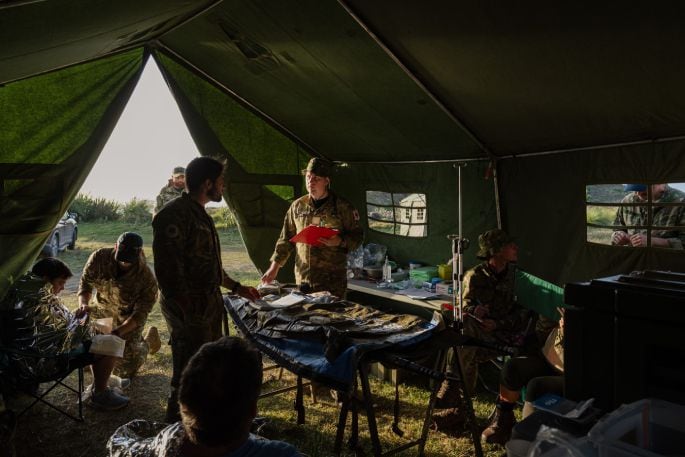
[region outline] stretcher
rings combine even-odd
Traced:
[[[359,447],[358,416],[360,412],[366,415],[373,455],[378,457],[394,454],[413,447],[417,447],[417,454],[422,457],[427,439],[437,392],[442,381],[452,375],[442,372],[447,348],[461,343],[461,336],[453,331],[442,329],[440,318],[429,321],[421,319],[405,332],[399,332],[381,337],[371,336],[349,327],[347,322],[332,328],[323,324],[318,330],[308,322],[302,326],[296,318],[297,324],[283,325],[283,321],[269,313],[264,313],[244,298],[226,295],[224,299],[226,310],[240,333],[254,344],[268,358],[297,376],[297,390],[295,406],[298,414],[298,424],[304,423],[303,388],[305,379],[319,383],[338,391],[341,402],[334,449],[336,456],[340,454],[346,429],[351,414],[348,444],[351,449],[362,452]],[[378,362],[424,376],[432,381],[430,400],[426,406],[424,419],[420,436],[399,446],[384,451],[379,436],[373,397],[369,381],[369,366]],[[477,428],[469,395],[465,395],[467,412],[476,455],[481,457],[480,434]],[[427,367],[413,361],[427,353],[437,354],[435,366]],[[393,431],[400,436],[404,435],[399,426],[399,396],[396,390]],[[344,306],[361,306],[348,302],[341,302],[331,305],[338,311],[344,311]],[[292,312],[298,316],[302,313]]]

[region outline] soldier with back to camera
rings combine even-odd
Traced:
[[[166,422],[179,421],[178,390],[181,374],[188,361],[204,343],[214,341],[221,337],[224,306],[220,286],[249,299],[256,299],[260,296],[254,288],[245,286],[230,277],[223,268],[219,238],[213,221],[204,208],[209,201],[220,202],[223,196],[224,182],[224,163],[210,157],[199,157],[192,160],[186,168],[186,192],[163,207],[153,218],[153,250],[155,270],[161,293],[160,304],[170,333],[173,365],[172,369],[171,392],[168,400]]]

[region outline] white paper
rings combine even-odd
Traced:
[[[113,324],[113,319],[111,316],[106,318],[101,318],[94,321],[93,325],[97,331],[103,334],[107,334],[111,333]]]
[[[95,354],[119,357],[119,358],[123,357],[125,345],[125,340],[115,335],[107,334],[109,335],[95,335],[92,340],[89,352]]]
[[[269,303],[272,307],[277,308],[282,308],[290,306],[304,301],[306,297],[302,295],[296,294],[290,294],[282,297],[274,301]]]
[[[415,299],[426,299],[438,296],[434,292],[430,292],[423,289],[413,288],[407,288],[409,289],[398,290],[394,293],[401,295],[404,295],[410,298]]]

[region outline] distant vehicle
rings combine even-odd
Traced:
[[[77,214],[73,213],[65,212],[48,239],[42,250],[43,255],[51,257],[56,257],[58,253],[67,249],[74,249],[78,235],[77,219],[76,221]]]

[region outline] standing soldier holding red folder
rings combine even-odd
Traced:
[[[313,291],[329,291],[337,297],[344,298],[347,284],[346,265],[347,253],[361,245],[363,238],[363,231],[359,224],[359,214],[350,202],[338,196],[330,189],[330,164],[323,159],[312,158],[303,172],[305,176],[308,194],[293,202],[286,214],[283,227],[271,259],[271,265],[261,279],[263,283],[269,283],[275,279],[280,268],[285,264],[291,253],[295,250],[295,277],[298,284],[308,283]],[[324,227],[337,230],[337,234],[329,238],[320,237],[315,245],[304,243],[291,244],[290,239],[310,225]]]

